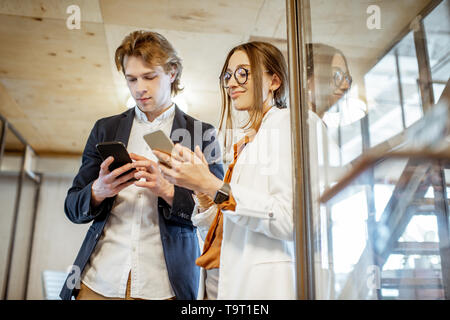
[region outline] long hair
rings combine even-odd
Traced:
[[[221,80],[227,69],[229,60],[235,51],[242,51],[246,53],[249,60],[252,73],[253,93],[253,106],[248,110],[249,120],[243,125],[241,129],[248,129],[258,131],[264,115],[263,111],[263,107],[262,87],[263,83],[262,78],[263,76],[261,66],[271,75],[275,74],[279,77],[281,84],[279,88],[273,91],[274,105],[278,108],[287,108],[286,99],[288,88],[288,79],[286,62],[280,50],[273,45],[269,43],[257,41],[253,41],[236,46],[228,53],[220,75]],[[231,99],[223,85],[222,80],[220,82],[222,101],[221,117],[220,118],[219,131],[223,131],[224,127],[227,133],[232,131],[233,127]],[[227,147],[227,134],[225,134],[225,147]]]

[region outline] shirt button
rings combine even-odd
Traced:
[[[273,218],[273,213],[271,213],[273,212],[269,213],[269,217],[272,218]]]

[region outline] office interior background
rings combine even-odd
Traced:
[[[221,103],[218,78],[227,53],[234,45],[253,40],[267,41],[281,49],[289,65],[291,124],[298,124],[292,135],[295,149],[292,160],[296,167],[294,203],[296,228],[298,298],[303,299],[450,299],[450,251],[449,224],[450,160],[449,149],[450,0],[246,0],[171,0],[0,0],[0,277],[1,299],[55,299],[89,226],[72,224],[64,215],[64,198],[81,163],[81,155],[89,133],[97,119],[120,113],[134,105],[122,74],[116,71],[113,54],[126,34],[138,29],[157,31],[167,37],[183,59],[182,83],[186,89],[174,100],[188,114],[218,127]],[[312,190],[312,167],[319,165],[306,156],[309,149],[307,134],[306,44],[311,42],[331,45],[341,50],[347,59],[352,81],[351,90],[323,117],[336,148],[323,141],[320,147],[330,173],[317,196]]]

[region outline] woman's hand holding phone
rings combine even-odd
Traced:
[[[216,192],[223,185],[223,181],[219,179],[210,172],[208,164],[199,146],[195,146],[195,152],[179,144],[176,144],[172,151],[171,157],[165,153],[154,150],[155,156],[160,160],[161,166],[161,170],[165,179],[175,185],[205,194],[212,198],[214,198]],[[164,163],[170,163],[171,167],[165,166]]]

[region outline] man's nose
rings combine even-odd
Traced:
[[[147,90],[145,86],[144,81],[143,81],[139,79],[137,79],[137,84],[136,89],[138,93],[145,93]]]

